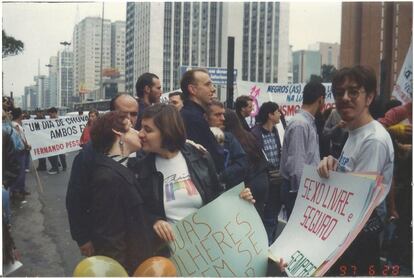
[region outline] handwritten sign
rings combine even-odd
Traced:
[[[33,160],[40,158],[48,157],[59,154],[75,151],[80,149],[79,140],[88,120],[88,115],[80,116],[65,117],[53,119],[36,120],[32,119],[23,121],[23,126],[25,134],[29,144],[33,147],[30,152]]]
[[[171,258],[177,268],[178,276],[198,276],[221,277],[248,276],[265,276],[267,269],[268,254],[267,235],[261,220],[254,206],[246,201],[240,199],[239,194],[244,187],[240,185],[224,193],[218,198],[194,213],[186,217],[173,227],[176,239],[169,245],[173,254]]]
[[[329,179],[321,179],[314,168],[306,165],[304,169],[295,205],[288,223],[281,234],[270,248],[271,258],[275,260],[282,258],[288,263],[286,271],[289,276],[311,276],[328,259],[332,257],[359,223],[369,206],[372,190],[376,183],[374,180],[336,172],[332,172]]]

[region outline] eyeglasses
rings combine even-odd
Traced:
[[[138,114],[138,112],[124,112],[126,113],[133,117],[136,117]]]
[[[348,95],[348,97],[352,100],[353,100],[357,99],[362,92],[362,87],[358,87],[354,86],[355,87],[339,88],[333,90],[333,94],[335,99],[343,99],[345,95],[346,91]]]

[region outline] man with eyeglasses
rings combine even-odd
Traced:
[[[80,249],[81,254],[85,256],[93,256],[95,251],[91,240],[90,229],[91,220],[89,216],[90,196],[91,193],[88,187],[90,179],[95,167],[95,163],[96,153],[92,146],[92,142],[88,142],[74,159],[66,196],[66,205],[72,238],[76,241]],[[110,110],[128,113],[128,117],[133,126],[136,124],[138,111],[139,109],[137,100],[129,94],[119,94],[110,101]]]
[[[332,89],[337,110],[349,129],[349,136],[338,160],[331,156],[325,157],[318,166],[318,172],[321,177],[329,178],[329,171],[352,172],[375,172],[383,176],[383,183],[388,194],[391,184],[393,174],[394,152],[390,135],[380,123],[374,120],[369,111],[369,107],[375,98],[377,81],[374,70],[365,66],[355,66],[351,68],[343,68],[333,76]],[[350,275],[367,276],[371,273],[382,273],[380,267],[380,236],[386,211],[385,196],[355,240],[331,269],[329,275]],[[342,271],[346,269],[346,274]]]

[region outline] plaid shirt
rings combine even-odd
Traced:
[[[268,161],[274,166],[278,169],[279,169],[279,162],[280,164],[279,157],[278,148],[274,133],[272,132],[268,132],[270,133],[262,133],[263,143],[263,149],[267,158]]]

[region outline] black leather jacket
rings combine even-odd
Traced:
[[[155,154],[151,153],[141,159],[129,164],[129,167],[133,169],[137,176],[143,195],[145,207],[148,211],[150,225],[153,225],[158,219],[166,219],[163,198],[163,184],[164,178],[162,174],[156,170],[155,161]],[[221,191],[213,160],[208,153],[203,153],[190,144],[187,144],[180,150],[186,161],[191,178],[200,195],[204,205],[215,199]]]
[[[90,186],[91,192],[90,219],[92,223],[91,235],[96,255],[102,255],[110,257],[122,264],[127,270],[131,274],[141,262],[152,255],[151,239],[155,236],[151,227],[149,227],[146,217],[143,200],[133,172],[124,166],[103,154],[97,154],[95,169],[93,173]]]

